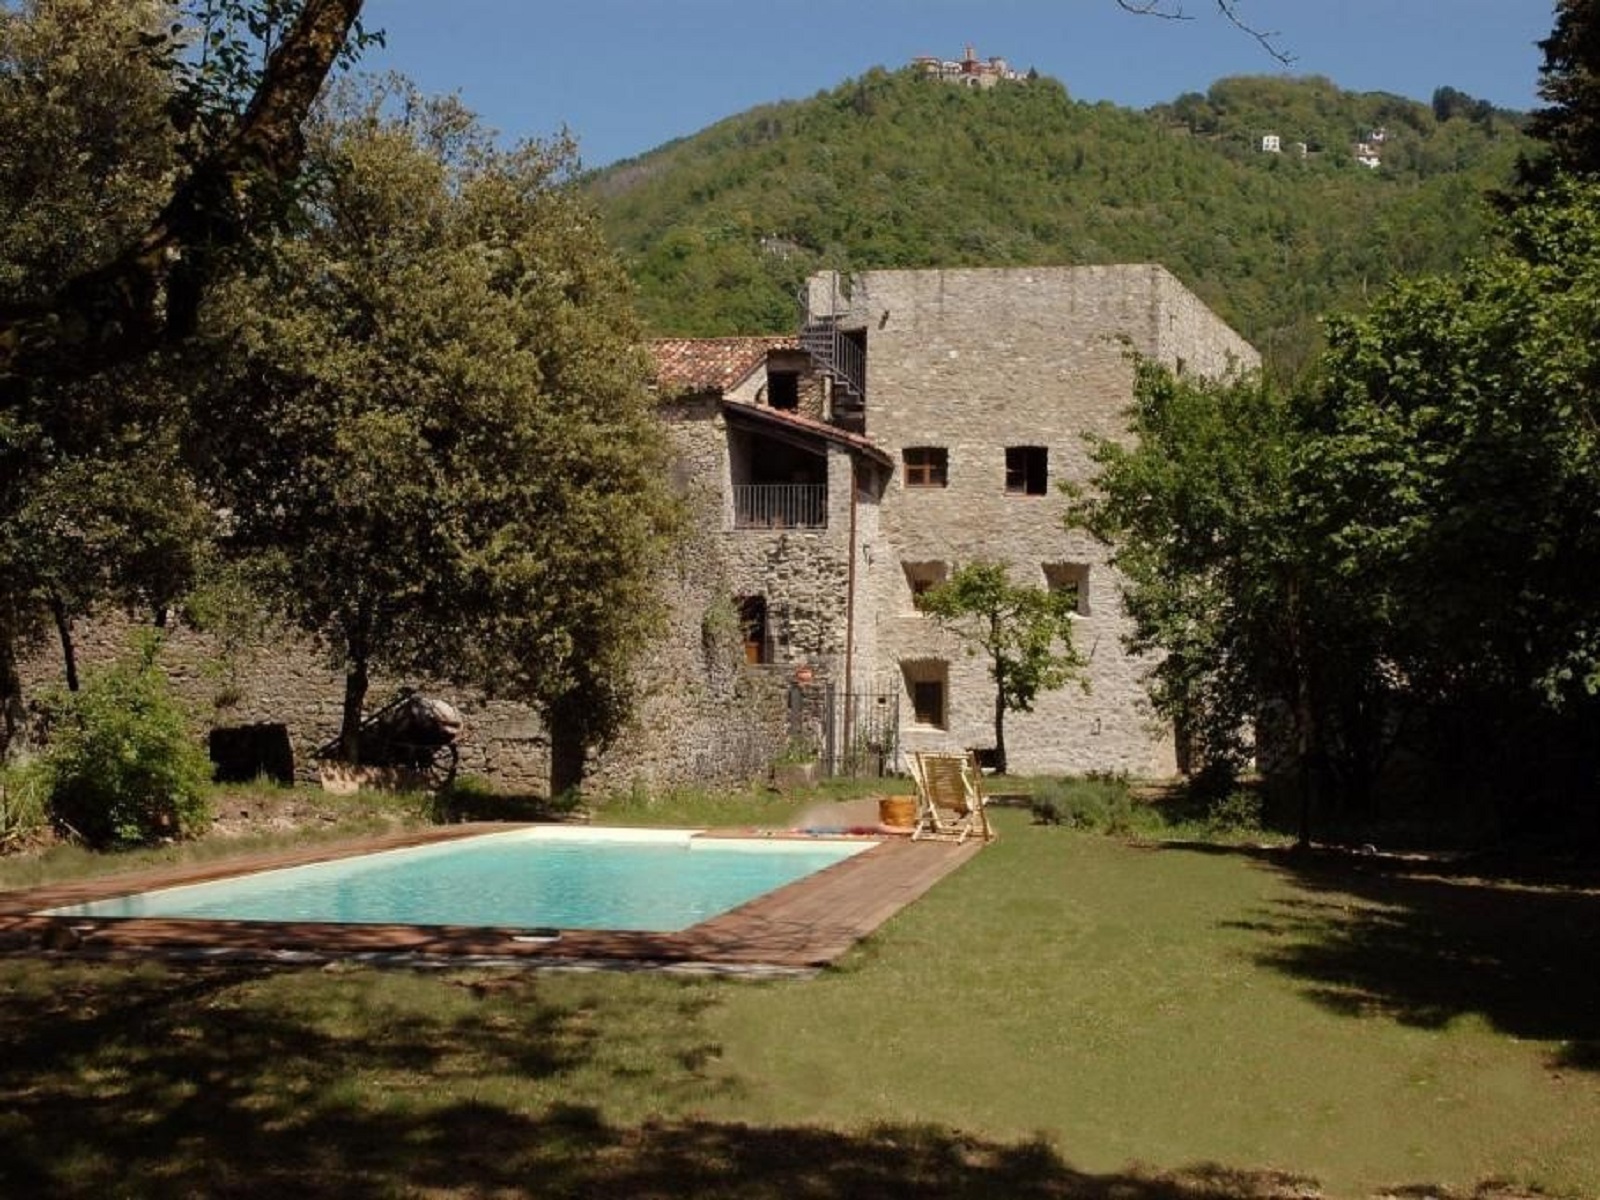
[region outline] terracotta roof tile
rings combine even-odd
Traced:
[[[798,338],[792,336],[659,339],[651,343],[657,386],[665,393],[678,394],[692,392],[726,392],[737,386],[763,363],[770,350],[799,350]]]

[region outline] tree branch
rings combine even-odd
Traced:
[[[1215,0],[1216,7],[1221,16],[1238,29],[1256,40],[1269,55],[1285,66],[1292,64],[1296,59],[1286,51],[1278,44],[1279,32],[1260,29],[1247,21],[1239,14],[1237,0]],[[1115,0],[1120,8],[1136,15],[1172,20],[1193,20],[1185,11],[1182,0]]]
[[[197,164],[136,244],[108,264],[76,277],[42,300],[0,306],[0,409],[14,404],[20,382],[32,377],[76,377],[133,359],[191,331],[201,293],[211,280],[220,253],[243,243],[271,207],[279,188],[297,173],[305,150],[300,128],[360,14],[363,0],[306,0],[297,21],[269,58],[260,86],[231,136]]]

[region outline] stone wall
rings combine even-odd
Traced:
[[[260,644],[227,658],[215,638],[178,626],[168,632],[160,662],[191,715],[198,737],[214,728],[278,722],[288,726],[297,779],[315,781],[318,749],[337,735],[341,718],[344,681],[309,640],[284,629],[277,631]],[[545,794],[549,776],[549,745],[541,724],[526,706],[498,701],[429,681],[374,678],[369,689],[368,711],[392,699],[403,683],[452,702],[467,720],[467,731],[460,745],[460,772],[491,778],[502,791]],[[86,673],[113,660],[130,646],[134,623],[119,614],[111,613],[76,625],[75,638],[81,667]],[[24,688],[31,696],[63,682],[60,652],[54,641],[41,643],[23,663]]]
[[[785,747],[798,720],[807,739],[820,736],[816,699],[842,672],[846,637],[850,524],[851,456],[844,448],[828,445],[828,523],[824,529],[735,529],[729,493],[731,474],[727,422],[715,397],[690,397],[662,407],[676,453],[674,479],[691,515],[686,536],[663,583],[669,608],[669,627],[641,664],[642,691],[634,724],[597,765],[594,780],[597,789],[653,788],[683,782],[738,782],[761,777]],[[764,596],[771,630],[772,662],[756,665],[746,664],[737,627],[729,627],[736,598]],[[795,695],[795,671],[805,665],[814,677],[800,698]]]
[[[1195,372],[1256,365],[1256,354],[1162,268],[1142,265],[1122,267],[868,272],[851,277],[844,323],[867,333],[866,434],[902,463],[884,495],[867,584],[875,650],[870,670],[902,688],[902,749],[950,749],[993,745],[993,693],[985,658],[970,656],[961,642],[915,609],[905,563],[942,563],[949,570],[976,560],[1003,562],[1016,581],[1045,586],[1048,567],[1058,577],[1087,576],[1075,632],[1078,648],[1089,658],[1089,691],[1073,687],[1041,697],[1034,713],[1007,715],[1007,743],[1012,768],[1021,772],[1108,770],[1162,776],[1176,769],[1171,731],[1151,718],[1142,681],[1147,664],[1124,653],[1122,640],[1130,629],[1105,551],[1084,534],[1065,531],[1061,480],[1086,481],[1091,469],[1084,435],[1124,437],[1133,376],[1129,348]],[[1043,447],[1049,487],[1042,496],[1007,491],[1006,447]],[[942,725],[915,723],[905,665],[921,678],[944,673],[948,705]],[[907,447],[935,447],[948,454],[945,487],[908,486],[903,459]],[[832,292],[825,280],[813,286],[813,301]]]

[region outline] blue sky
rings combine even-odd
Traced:
[[[1426,101],[1443,84],[1509,108],[1534,108],[1540,55],[1535,44],[1552,28],[1551,0],[1238,0],[1241,13],[1260,29],[1272,30],[1295,61],[1286,69],[1216,14],[1214,0],[1181,0],[1193,20],[1167,21],[1132,16],[1106,0],[367,0],[367,24],[386,30],[388,45],[367,55],[366,68],[402,70],[430,92],[456,92],[506,137],[547,136],[565,126],[577,137],[585,166],[598,166],[638,154],[763,102],[809,97],[879,65],[897,68],[919,53],[959,59],[965,45],[1061,80],[1075,98],[1143,108],[1232,74],[1318,74],[1349,90],[1393,92]]]

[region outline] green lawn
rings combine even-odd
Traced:
[[[651,975],[94,965],[0,958],[0,1195],[342,1195],[734,1196],[795,1200],[917,1196],[1167,1198],[1250,1194],[1360,1196],[1407,1185],[1446,1186],[1464,1195],[1492,1177],[1563,1194],[1600,1196],[1600,893],[1422,878],[1367,860],[1299,865],[1242,850],[1140,847],[1027,822],[1023,812],[999,812],[1002,838],[830,971],[808,980],[758,983]]]

